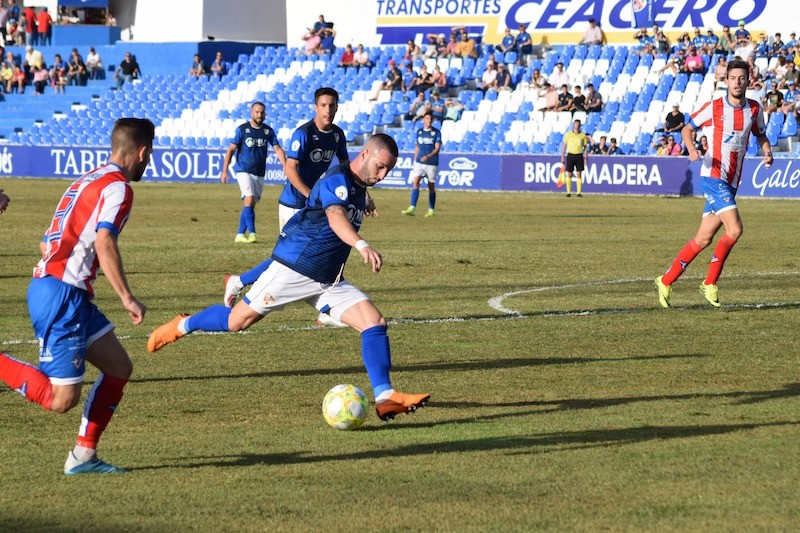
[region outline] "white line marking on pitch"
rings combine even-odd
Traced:
[[[387,320],[388,325],[460,323],[506,319],[524,318],[532,316],[553,317],[580,316],[591,316],[605,314],[613,314],[642,311],[641,309],[621,308],[614,309],[549,311],[530,313],[526,315],[518,311],[506,308],[502,304],[504,299],[518,295],[557,290],[596,286],[643,282],[650,282],[653,278],[631,278],[627,279],[596,281],[538,287],[514,291],[490,298],[487,305],[507,316],[499,317],[451,317],[426,319],[398,318]],[[273,327],[261,328],[239,332],[236,334],[243,335],[258,333],[306,331],[331,328],[317,325],[299,326],[276,325]],[[722,305],[722,309],[761,309],[800,306],[800,302],[766,302],[762,303]],[[772,276],[798,276],[800,272],[766,272],[743,275],[728,275],[727,278],[765,277]],[[0,341],[0,346],[10,346],[26,344],[38,344],[37,340],[18,339]],[[204,335],[229,335],[231,332],[204,332],[196,331],[191,336]],[[118,338],[122,340],[139,338],[139,335],[125,335]],[[688,276],[684,279],[702,279]]]

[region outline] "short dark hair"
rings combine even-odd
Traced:
[[[316,90],[314,94],[314,103],[316,104],[321,96],[329,96],[333,97],[336,104],[338,104],[339,100],[339,96],[338,92],[334,89],[330,87],[323,87]]]
[[[148,119],[128,117],[116,120],[112,131],[111,140],[112,153],[119,150],[125,151],[135,149],[142,146],[151,146],[155,135],[155,125]]]
[[[251,105],[251,111],[254,107],[258,106],[262,106],[260,107],[266,108],[265,104],[263,102],[259,101],[254,101]]]
[[[390,136],[384,133],[377,133],[369,138],[367,142],[373,141],[377,143],[379,149],[385,149],[389,151],[395,158],[399,156],[399,150],[397,145],[394,139]]]
[[[737,57],[729,62],[727,66],[726,73],[726,78],[732,70],[736,69],[740,69],[745,70],[748,79],[750,75],[750,69],[749,64],[745,61]]]

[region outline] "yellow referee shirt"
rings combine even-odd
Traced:
[[[566,133],[563,139],[566,144],[566,152],[569,154],[575,154],[579,155],[583,153],[584,149],[587,145],[587,141],[586,134],[582,132],[577,134],[572,131]]]

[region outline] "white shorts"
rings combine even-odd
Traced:
[[[367,296],[350,283],[344,280],[334,284],[324,284],[303,275],[278,262],[274,261],[252,286],[245,296],[245,301],[251,309],[264,316],[274,311],[280,311],[287,305],[300,301],[304,301],[319,311],[327,314],[339,322],[344,312],[361,301],[370,300]]]
[[[410,173],[410,177],[413,178],[417,176],[421,176],[425,178],[428,183],[435,183],[438,175],[438,165],[427,165],[419,162],[415,162]]]
[[[259,202],[262,195],[264,184],[264,178],[265,177],[243,172],[236,172],[235,176],[240,188],[242,198],[249,196],[253,196],[255,198],[255,202]]]
[[[300,209],[289,207],[279,203],[279,231],[283,229],[286,224]]]

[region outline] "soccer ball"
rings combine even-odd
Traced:
[[[323,416],[328,425],[336,429],[345,430],[355,429],[361,426],[367,415],[368,401],[364,393],[358,387],[348,384],[342,384],[334,387],[326,394],[322,406]]]

